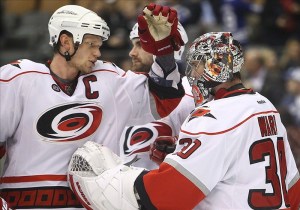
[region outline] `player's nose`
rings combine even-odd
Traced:
[[[98,58],[101,56],[101,52],[100,47],[98,50],[97,48],[94,52],[94,56]]]
[[[135,46],[133,46],[129,53],[130,58],[131,57],[133,57],[137,56],[137,50]]]

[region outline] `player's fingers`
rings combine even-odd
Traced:
[[[168,19],[168,23],[173,24],[174,22],[177,18],[177,11],[171,8],[170,10]]]
[[[163,7],[160,5],[156,5],[153,11],[152,10],[152,14],[155,16],[158,16],[161,11]]]
[[[171,8],[167,6],[163,6],[160,13],[159,18],[160,16],[160,23],[162,24],[166,24],[168,23],[167,19],[168,20],[169,13],[170,9]]]
[[[154,3],[150,3],[147,7],[148,10],[153,11],[156,6],[156,4]]]
[[[151,16],[152,14],[152,12],[156,6],[156,4],[152,3],[151,3],[143,9],[144,14],[148,16]]]
[[[163,17],[167,17],[169,15],[170,7],[166,6],[163,6],[161,10],[161,13]]]
[[[148,25],[147,26],[147,21],[146,21],[144,16],[143,15],[139,15],[138,18],[138,20],[139,30],[143,30],[147,29]]]
[[[154,150],[153,153],[153,158],[160,161],[161,163],[163,161],[166,155],[165,153],[158,150]]]

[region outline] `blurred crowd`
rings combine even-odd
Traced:
[[[131,60],[128,55],[131,45],[129,34],[132,27],[136,22],[136,18],[145,5],[152,2],[173,6],[178,12],[180,21],[185,28],[189,37],[189,42],[193,41],[198,34],[213,31],[230,31],[242,43],[245,56],[245,63],[243,69],[243,78],[247,87],[252,88],[268,98],[278,109],[288,132],[290,144],[300,170],[300,0],[156,0],[64,0],[2,0],[0,4],[1,8],[0,25],[0,66],[16,59],[23,58],[31,59],[38,62],[46,62],[48,58],[52,57],[52,50],[48,44],[49,40],[47,25],[51,14],[59,7],[65,4],[76,4],[84,6],[96,12],[107,22],[111,32],[109,40],[105,42],[101,51],[102,55],[101,59],[112,61],[124,69],[131,69]],[[180,67],[185,69],[185,62],[181,61]],[[29,4],[33,5],[28,8]]]

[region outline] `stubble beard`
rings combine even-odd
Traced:
[[[137,64],[133,63],[132,67],[132,71],[137,72],[143,72],[148,73],[150,71],[151,67],[150,65],[146,65],[141,63]]]

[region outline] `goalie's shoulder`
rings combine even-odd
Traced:
[[[49,70],[46,66],[45,64],[37,63],[27,59],[20,59],[22,60],[17,60],[15,61],[5,65],[0,68],[0,81],[9,81],[15,78],[20,76],[25,75],[28,73],[34,73],[49,74]]]

